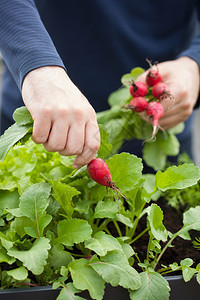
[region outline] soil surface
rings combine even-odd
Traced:
[[[161,259],[160,264],[158,264],[157,269],[161,268],[161,264],[167,266],[175,262],[178,263],[182,260],[186,258],[191,258],[194,262],[193,266],[195,267],[200,261],[200,251],[194,248],[192,242],[196,237],[200,238],[200,233],[197,231],[190,231],[191,240],[185,240],[179,237],[178,237],[172,242],[173,247],[169,247],[163,255]],[[165,225],[166,229],[172,233],[177,232],[182,226],[182,214],[177,212],[177,211],[166,203],[166,201],[159,200],[157,203],[161,208],[163,210],[164,216],[163,224]],[[135,242],[133,246],[135,251],[138,255],[142,263],[146,258],[146,254],[149,237],[148,233],[145,233],[140,239]],[[146,225],[146,215],[140,221],[137,229],[137,233],[141,232],[145,229]],[[141,271],[141,269],[138,269],[138,266],[134,265],[135,268]],[[162,242],[161,246],[163,247],[166,244]],[[175,271],[171,274],[175,275]],[[177,271],[176,274],[180,274]]]

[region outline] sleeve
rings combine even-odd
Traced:
[[[192,41],[189,47],[180,53],[178,57],[186,56],[192,59],[197,62],[200,71],[200,30],[198,30],[199,32],[195,38]],[[197,1],[197,13],[199,22],[200,24],[200,1]],[[194,109],[196,109],[200,107],[200,93],[199,91],[199,95],[195,106]]]
[[[199,66],[200,69],[200,34],[198,34],[196,38],[194,38],[191,44],[187,49],[180,53],[178,57],[187,56],[196,61]]]
[[[39,67],[53,65],[59,66],[65,68],[64,64],[57,51],[51,39],[40,18],[39,14],[35,5],[34,0],[0,0],[0,51],[6,64],[17,84],[20,90],[24,78],[28,72]]]
[[[194,38],[191,44],[187,49],[180,53],[179,57],[186,56],[196,61],[199,67],[199,71],[200,69],[200,34],[198,34],[196,38]],[[200,107],[200,93],[199,91],[199,95],[196,103],[194,107],[194,109],[196,109]]]

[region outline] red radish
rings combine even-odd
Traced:
[[[150,67],[148,74],[147,72],[146,81],[147,85],[151,86],[155,86],[154,85],[162,80],[162,78],[161,74],[160,74],[157,66],[157,62],[155,63],[156,69],[153,69],[152,62],[147,59],[146,59]]]
[[[141,112],[145,111],[148,104],[147,100],[143,97],[135,97],[137,98],[133,98],[130,102],[127,108],[131,109],[132,111]]]
[[[163,116],[164,112],[164,110],[162,104],[159,102],[149,102],[146,110],[147,114],[148,115],[152,117],[153,119],[153,129],[152,138],[154,138],[157,131],[158,126],[158,122],[161,117]]]
[[[104,186],[111,188],[116,191],[124,198],[127,199],[126,197],[122,195],[118,188],[112,180],[112,177],[109,169],[108,166],[104,160],[100,158],[95,158],[87,165],[87,169],[89,174],[92,179],[101,185]]]
[[[92,179],[101,185],[109,187],[112,187],[112,177],[109,169],[106,163],[103,159],[99,158],[95,158],[88,164],[87,169],[89,174]]]
[[[162,78],[162,77],[158,70],[156,69],[150,69],[148,73],[147,72],[146,81],[147,85],[152,86],[153,86],[159,82],[161,82]]]
[[[168,96],[170,97],[171,96],[170,91],[167,85],[168,84],[166,84],[163,82],[159,82],[153,86],[152,91],[153,96],[157,99],[161,100],[163,96],[164,97],[168,97]]]
[[[139,96],[143,97],[147,94],[148,90],[146,85],[142,82],[138,81],[135,82],[131,84],[133,85],[131,85],[129,90],[130,90],[131,95],[134,97],[141,97]]]

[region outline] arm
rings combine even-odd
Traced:
[[[33,0],[20,1],[22,0],[1,0],[0,5],[0,48],[4,59],[22,93],[23,100],[34,120],[33,133],[33,140],[37,143],[42,143],[48,151],[57,151],[62,155],[77,155],[74,163],[74,167],[79,167],[89,162],[95,155],[99,147],[100,141],[99,131],[96,119],[96,115],[93,109],[87,100],[72,82],[65,72],[63,63],[56,50],[51,39],[42,23]]]

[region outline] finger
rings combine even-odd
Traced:
[[[41,116],[38,115],[37,119],[34,120],[33,127],[32,140],[36,143],[38,144],[45,143],[48,139],[51,128],[51,122],[50,118],[46,118],[45,115]]]
[[[100,146],[100,134],[98,126],[96,122],[90,121],[86,124],[85,131],[85,138],[83,151],[76,157],[73,163],[73,167],[75,168],[79,168],[84,165],[88,164],[95,156]]]
[[[77,123],[73,123],[69,129],[65,147],[62,151],[59,151],[60,154],[64,156],[70,156],[79,154],[82,152],[84,145],[84,143],[85,127],[83,123],[80,127]]]
[[[54,121],[50,132],[49,137],[46,143],[44,143],[44,146],[47,151],[53,152],[60,151],[64,149],[66,144],[68,132],[69,130],[69,125],[67,121],[68,120],[64,120],[61,119]]]

